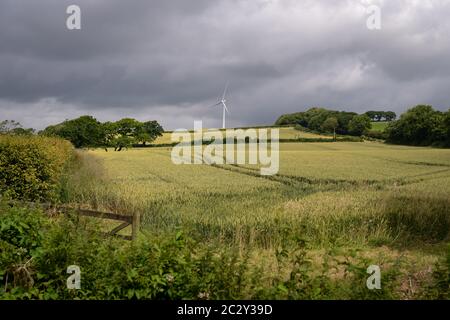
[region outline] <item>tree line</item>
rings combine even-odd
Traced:
[[[16,135],[25,136],[29,136],[35,134],[35,130],[31,128],[23,128],[21,124],[18,122],[14,120],[2,120],[4,121],[0,121],[0,134]]]
[[[390,122],[396,119],[397,117],[396,113],[392,111],[369,111],[365,113],[372,121],[377,122],[385,121]]]
[[[386,130],[386,141],[390,143],[411,145],[424,146],[435,146],[450,147],[450,109],[446,112],[437,111],[430,105],[418,105],[401,115],[400,119],[389,124]]]
[[[102,147],[106,149],[111,146],[116,151],[120,151],[135,144],[140,144],[145,145],[152,142],[165,131],[157,121],[149,121],[143,122],[130,118],[125,118],[115,122],[100,122],[92,116],[86,115],[75,119],[65,121],[59,124],[49,126],[43,130],[36,133],[43,136],[53,136],[60,137],[69,141],[77,148],[93,148]],[[19,122],[12,120],[0,121],[0,135],[32,136],[36,134],[35,130],[31,128],[23,128]]]
[[[429,146],[429,145],[450,147],[450,109],[446,112],[437,111],[431,105],[419,105],[402,114],[397,121],[395,113],[388,111],[369,111],[364,114],[359,114],[352,112],[330,110],[323,108],[311,108],[306,111],[283,115],[278,118],[275,125],[294,125],[318,132],[360,136],[365,135],[371,136],[371,121],[390,121],[387,127],[380,137],[389,143],[410,145]],[[57,136],[70,141],[77,148],[102,147],[106,149],[111,146],[115,151],[120,151],[135,144],[145,145],[152,142],[165,131],[157,121],[141,122],[131,118],[125,118],[115,122],[100,122],[92,116],[85,115],[75,119],[65,121],[59,124],[49,126],[37,134],[47,136]],[[0,134],[19,135],[32,135],[37,133],[31,128],[24,128],[17,122],[13,120],[0,121]]]
[[[305,128],[318,132],[339,134],[344,135],[351,135],[360,136],[368,132],[371,128],[371,118],[365,114],[360,115],[354,112],[338,111],[330,110],[323,108],[311,108],[306,111],[283,115],[279,117],[275,123],[275,125],[299,125]]]
[[[403,113],[398,120],[396,114],[391,111],[369,111],[363,114],[358,114],[353,112],[335,111],[322,108],[311,108],[306,111],[283,115],[278,118],[275,125],[298,125],[318,132],[356,135],[360,136],[365,135],[372,137],[384,139],[388,143],[409,145],[426,146],[437,146],[450,147],[450,109],[446,112],[435,110],[431,105],[418,105]],[[389,124],[383,133],[370,131],[371,127],[371,121],[388,121]]]
[[[88,115],[74,119],[65,121],[56,125],[49,126],[39,133],[46,136],[57,136],[69,140],[76,148],[97,147],[103,147],[107,151],[107,147],[112,147],[116,151],[120,151],[135,144],[140,144],[144,145],[153,141],[165,131],[157,121],[151,121],[141,122],[132,118],[124,118],[115,122],[106,122],[102,123],[93,117]]]

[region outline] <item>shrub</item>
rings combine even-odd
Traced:
[[[435,110],[431,105],[419,105],[410,109],[405,113],[401,115],[400,119],[390,124],[386,129],[388,142],[398,144],[425,146],[433,145],[438,146],[450,146],[450,120],[450,110],[446,113]]]
[[[371,130],[367,132],[366,133],[364,138],[365,138],[369,140],[384,140],[387,138],[387,134],[383,132]]]
[[[30,286],[34,283],[32,272],[30,270],[30,263],[37,249],[41,246],[44,235],[44,227],[47,221],[41,211],[17,207],[10,207],[0,202],[0,279],[2,283],[1,289],[7,290],[17,286],[26,288]]]
[[[54,200],[58,199],[59,184],[64,172],[64,170],[72,158],[73,150],[72,145],[68,142],[57,138],[8,136],[0,136],[0,195],[10,198],[27,200],[31,201]]]

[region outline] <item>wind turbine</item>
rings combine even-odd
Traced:
[[[226,128],[225,119],[225,114],[226,112],[229,113],[229,111],[226,105],[226,100],[225,98],[228,87],[228,81],[223,92],[222,98],[219,97],[219,102],[213,105],[213,106],[217,106],[222,105],[223,109],[223,121],[222,128],[224,129]]]

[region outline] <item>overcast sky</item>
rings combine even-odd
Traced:
[[[89,113],[102,121],[131,117],[141,120],[158,120],[166,129],[191,128],[194,120],[203,120],[206,127],[219,127],[221,123],[221,109],[213,106],[228,80],[229,84],[228,102],[231,113],[227,119],[227,126],[272,124],[280,114],[301,111],[313,106],[361,112],[373,109],[389,109],[400,113],[412,105],[426,103],[446,111],[450,106],[450,0],[397,0],[381,1],[345,0],[155,0],[89,0],[0,0],[0,119],[16,119],[25,126],[41,129],[48,125]],[[66,25],[66,9],[71,3],[81,7],[81,30],[67,30]],[[368,4],[380,5],[382,14],[381,30],[369,30],[366,25]]]

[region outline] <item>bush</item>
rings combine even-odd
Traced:
[[[16,286],[26,288],[30,287],[34,283],[32,271],[30,273],[30,264],[33,257],[42,244],[44,236],[44,227],[47,221],[41,211],[17,207],[10,207],[0,202],[0,278],[3,290],[8,290]]]
[[[364,137],[365,138],[369,140],[384,140],[387,138],[387,134],[383,132],[371,130],[367,132],[366,133]]]
[[[445,113],[435,110],[431,105],[419,105],[410,109],[405,113],[401,115],[400,119],[390,124],[386,129],[387,135],[387,141],[391,143],[422,146],[445,146],[450,147],[450,110]]]
[[[446,257],[436,263],[435,268],[432,274],[432,283],[426,288],[422,294],[424,298],[429,299],[433,299],[446,300],[450,299],[450,244],[448,244],[446,250]]]
[[[0,136],[0,195],[10,198],[27,200],[32,201],[57,200],[60,186],[60,182],[66,167],[72,158],[73,152],[73,147],[69,142],[56,138],[8,136]]]

